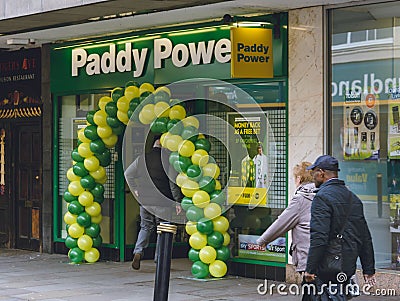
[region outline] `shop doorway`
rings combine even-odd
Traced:
[[[15,233],[15,244],[17,249],[25,249],[39,251],[41,237],[40,233],[41,225],[42,189],[42,164],[41,131],[40,122],[17,124],[14,129],[14,152],[13,169],[15,187],[14,191]]]

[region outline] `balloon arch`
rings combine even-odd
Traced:
[[[101,205],[104,200],[104,184],[107,180],[105,168],[111,163],[111,150],[118,141],[118,136],[122,135],[131,117],[145,125],[150,125],[150,130],[154,133],[161,134],[161,145],[171,151],[169,161],[179,174],[175,180],[184,195],[181,205],[186,214],[187,222],[185,228],[190,237],[189,241],[190,249],[187,257],[193,262],[191,270],[193,276],[197,278],[214,277],[223,277],[227,272],[226,262],[230,257],[230,251],[228,247],[230,240],[228,219],[221,214],[226,198],[220,183],[217,179],[220,173],[218,165],[209,161],[210,142],[204,135],[198,132],[199,120],[193,116],[186,116],[185,107],[171,97],[171,91],[165,86],[155,89],[151,83],[144,83],[140,86],[135,82],[128,82],[124,88],[114,88],[110,96],[103,96],[98,103],[99,110],[86,113],[87,127],[78,131],[78,146],[70,153],[74,164],[67,172],[69,184],[64,196],[68,210],[64,216],[68,234],[64,244],[69,248],[68,257],[72,263],[86,262],[91,263],[98,261],[100,254],[98,249],[102,242],[99,225],[102,219]]]

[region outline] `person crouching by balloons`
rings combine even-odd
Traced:
[[[160,135],[155,135],[153,141],[153,146],[151,150],[144,155],[140,155],[125,171],[125,178],[132,193],[139,203],[140,207],[140,229],[133,253],[132,269],[136,270],[140,270],[140,262],[144,254],[144,249],[148,247],[151,234],[155,230],[160,222],[170,222],[172,217],[173,210],[176,209],[176,214],[180,214],[182,208],[175,201],[180,202],[182,198],[180,188],[169,179],[176,179],[171,173],[173,168],[169,166],[168,160],[163,160],[169,156],[161,153],[166,150],[161,148],[160,139]],[[157,242],[155,257],[157,257],[158,242]]]

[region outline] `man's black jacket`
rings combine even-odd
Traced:
[[[331,179],[321,185],[312,203],[310,228],[311,238],[306,271],[311,274],[322,276],[323,272],[319,270],[319,265],[324,255],[328,242],[339,234],[348,212],[348,220],[343,235],[342,267],[348,278],[355,273],[357,257],[360,257],[363,273],[370,275],[375,274],[375,267],[374,254],[371,236],[364,215],[362,202],[356,195],[349,191],[345,185],[344,181],[337,179]],[[352,204],[350,209],[350,196],[352,199]],[[337,279],[322,279],[335,281]]]

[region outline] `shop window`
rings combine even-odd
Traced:
[[[341,170],[339,176],[363,202],[364,210],[372,235],[375,251],[376,267],[400,270],[400,189],[399,185],[400,175],[400,124],[399,120],[400,94],[400,61],[396,51],[400,45],[394,34],[398,29],[400,14],[396,8],[399,3],[389,2],[388,3],[331,10],[331,60],[330,135],[332,154],[340,160]],[[347,34],[346,44],[340,44],[344,39]]]
[[[62,218],[67,211],[67,204],[63,199],[63,193],[67,190],[69,182],[66,176],[68,169],[74,165],[71,156],[71,151],[78,146],[78,138],[77,131],[87,126],[86,120],[86,116],[89,111],[97,109],[99,99],[104,96],[108,96],[108,94],[98,94],[92,94],[70,95],[59,97],[60,109],[59,113],[58,126],[59,131],[58,134],[59,143],[58,162],[58,188],[59,204],[62,204],[59,214],[60,220],[59,238],[67,238],[66,224]],[[107,181],[104,185],[105,190],[104,195],[104,201],[101,206],[102,208],[101,236],[104,244],[112,244],[115,242],[114,231],[114,208],[115,196],[114,192],[115,188],[115,168],[113,163],[106,167]],[[113,158],[115,155],[115,151],[110,149]]]

